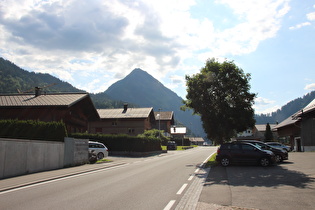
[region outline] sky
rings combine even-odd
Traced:
[[[251,92],[257,94],[254,107],[256,114],[273,112],[292,100],[301,97],[315,89],[315,0],[166,0],[23,0],[0,0],[0,56],[31,72],[48,73],[81,89],[91,93],[104,92],[109,86],[128,75],[134,68],[142,68],[184,99],[186,95],[185,75],[198,74],[208,58],[215,58],[221,61],[227,60],[232,61],[246,73],[251,73]]]

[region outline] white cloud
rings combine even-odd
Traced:
[[[306,85],[304,89],[307,90],[315,90],[315,83],[310,84]]]
[[[255,104],[261,106],[269,105],[274,103],[275,101],[261,97],[257,97],[255,100]]]
[[[200,66],[208,57],[227,57],[231,55],[241,55],[255,51],[260,42],[275,36],[281,25],[282,17],[289,11],[288,0],[266,0],[262,1],[242,0],[219,0],[207,3],[209,8],[219,5],[231,9],[235,18],[232,22],[225,14],[221,14],[225,22],[231,22],[235,24],[221,29],[216,28],[211,17],[206,16],[195,18],[192,8],[198,3],[193,0],[128,1],[118,0],[107,1],[97,0],[92,1],[74,0],[49,0],[45,1],[35,0],[20,1],[2,0],[3,10],[0,16],[1,43],[0,56],[10,60],[18,65],[37,72],[45,72],[50,73],[79,87],[85,87],[87,91],[92,92],[99,91],[92,81],[90,85],[81,78],[96,75],[106,76],[101,84],[110,83],[109,79],[119,80],[135,68],[141,68],[160,80],[167,74],[172,75],[182,70],[180,77],[200,70]],[[187,68],[186,64],[194,69]],[[175,77],[174,81],[179,81]],[[191,63],[187,64],[188,59]]]
[[[261,108],[257,107],[255,109],[255,114],[271,114],[271,113],[276,111],[282,107],[278,105],[276,106],[269,107],[265,108]]]
[[[276,110],[281,108],[281,106],[279,105],[275,105],[275,102],[276,101],[261,97],[257,97],[255,100],[255,103],[253,107],[255,111],[255,114],[268,114],[276,111]]]
[[[301,28],[305,26],[311,25],[311,23],[309,22],[303,22],[305,23],[301,23],[291,27],[288,28],[291,30],[293,30]]]
[[[313,13],[308,13],[307,15],[307,19],[311,21],[314,21],[315,19],[315,12],[311,12]]]

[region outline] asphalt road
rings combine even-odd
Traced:
[[[17,187],[7,191],[0,192],[0,209],[24,209],[22,210],[34,209],[135,209],[139,210],[144,209],[148,209],[152,210],[157,209],[175,209],[196,178],[200,166],[212,153],[216,151],[216,147],[199,147],[185,151],[174,151],[164,155],[145,158],[134,158],[126,160],[115,166],[69,176],[53,179],[35,184],[27,185],[23,187]],[[35,175],[19,177],[14,179],[1,180],[0,186],[9,186],[12,182],[17,181],[23,186],[23,177],[26,184],[33,176],[44,177],[40,174]],[[45,176],[51,175],[48,173],[56,173],[56,170],[51,172],[45,172]],[[113,161],[119,162],[119,157]]]
[[[311,210],[315,209],[315,152],[309,152],[299,153],[289,152],[289,160],[281,164],[269,167],[236,165],[227,167],[218,166],[211,168],[199,199],[199,209],[250,209],[273,210],[297,210],[295,209]]]

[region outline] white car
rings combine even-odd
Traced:
[[[286,145],[280,144],[282,143],[274,142],[264,142],[270,146],[277,148],[280,148],[286,150],[287,152],[291,151],[291,147],[290,147]]]
[[[89,141],[89,152],[90,152],[94,151],[97,156],[98,161],[99,160],[103,159],[103,158],[108,156],[108,149],[104,144],[99,142]]]

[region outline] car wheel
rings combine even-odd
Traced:
[[[278,163],[282,162],[282,158],[281,155],[276,155],[275,158],[277,163]]]
[[[223,157],[220,162],[222,166],[226,167],[226,166],[230,165],[230,159],[227,157]]]
[[[265,157],[263,158],[261,158],[260,161],[260,165],[264,167],[269,165],[270,163],[269,159]]]
[[[98,160],[102,160],[104,158],[104,154],[100,152],[100,153],[97,154],[97,158]]]

